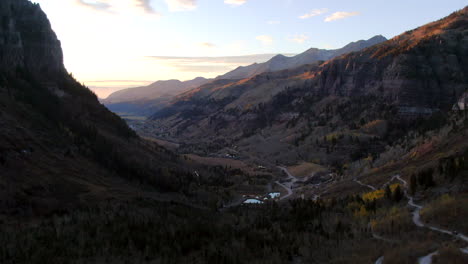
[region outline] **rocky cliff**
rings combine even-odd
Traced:
[[[357,96],[370,93],[381,96],[400,105],[405,105],[437,109],[449,109],[453,104],[455,99],[467,88],[468,76],[468,12],[466,8],[443,19],[405,33],[379,45],[374,46],[361,52],[354,53],[332,60],[325,64],[317,74],[312,89],[325,95],[330,94],[346,96]]]
[[[52,29],[50,24],[46,16],[40,8],[39,4],[34,4],[28,1],[19,0],[1,0],[0,5],[0,65],[3,72],[10,71],[14,71],[19,67],[25,67],[32,73],[38,76],[43,76],[52,75],[65,72],[63,61],[63,56],[60,43]]]

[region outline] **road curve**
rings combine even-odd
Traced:
[[[373,190],[374,191],[377,189],[373,186],[366,184],[363,183],[355,178],[352,180],[362,186],[367,187]]]
[[[382,256],[378,258],[375,262],[375,264],[383,264],[384,258],[384,256]]]
[[[468,237],[463,234],[459,233],[456,234],[451,231],[436,227],[425,224],[422,222],[420,212],[424,207],[415,203],[414,202],[414,198],[408,194],[407,190],[408,188],[408,183],[397,174],[395,178],[402,182],[405,188],[404,193],[408,200],[408,205],[415,208],[412,214],[413,215],[412,219],[415,225],[419,227],[426,227],[426,228],[458,238],[468,243]],[[438,250],[420,258],[418,260],[418,264],[431,264],[433,256],[438,254]],[[468,248],[462,248],[459,250],[468,255]]]
[[[274,182],[283,188],[287,191],[287,194],[279,198],[281,200],[285,199],[289,197],[294,193],[292,187],[293,189],[293,185],[298,179],[289,172],[286,167],[284,167],[278,166],[278,168],[285,172],[288,177],[289,180],[290,178],[290,182],[284,183],[286,184],[281,183],[278,181]]]

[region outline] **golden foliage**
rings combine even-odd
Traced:
[[[385,191],[383,190],[378,190],[370,192],[369,192],[362,195],[362,199],[366,201],[371,201],[375,199],[376,200],[383,198],[384,196]]]

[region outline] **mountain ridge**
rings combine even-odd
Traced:
[[[277,71],[298,67],[305,64],[309,64],[321,60],[328,60],[334,57],[347,53],[360,50],[367,47],[386,41],[387,39],[381,35],[377,35],[367,40],[361,40],[350,43],[341,48],[330,50],[325,49],[311,48],[300,54],[290,57],[279,54],[268,61],[263,63],[257,63],[247,66],[239,67],[232,71],[220,76],[216,77],[216,79],[242,79],[249,78],[261,73]]]
[[[162,96],[174,95],[196,87],[202,85],[210,80],[203,77],[197,77],[193,79],[186,81],[182,81],[174,79],[168,80],[159,80],[146,86],[137,87],[120,90],[115,92],[111,94],[106,98],[101,100],[103,103],[108,104],[124,102],[129,101],[150,100],[155,99]]]

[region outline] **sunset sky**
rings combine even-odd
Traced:
[[[405,31],[441,18],[466,5],[466,0],[330,0],[326,1],[304,0],[32,0],[39,3],[48,16],[62,44],[67,69],[78,79],[95,91],[98,96],[105,97],[110,93],[119,89],[148,84],[157,80],[177,79],[186,80],[199,76],[214,77],[242,65],[265,61],[279,53],[291,55],[302,52],[311,47],[332,49],[341,47],[350,42],[380,34],[390,38]]]

